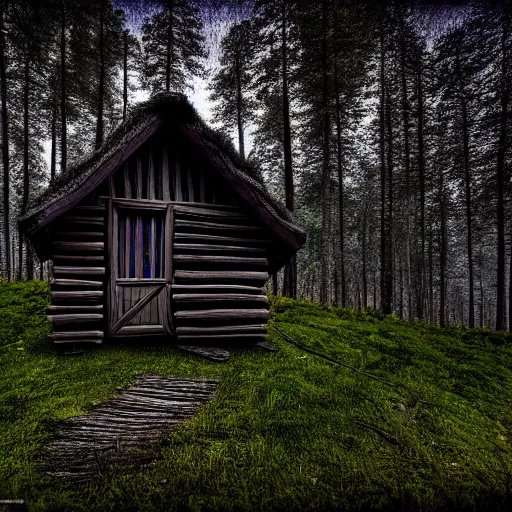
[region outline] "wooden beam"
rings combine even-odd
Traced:
[[[193,252],[205,252],[209,253],[226,252],[241,252],[260,253],[265,253],[266,249],[262,247],[233,246],[225,245],[194,244],[188,244],[177,243],[173,244],[174,251]]]
[[[214,291],[217,293],[223,293],[227,292],[251,294],[265,294],[265,289],[262,287],[256,287],[239,285],[225,284],[188,285],[180,284],[172,284],[172,293],[176,292],[178,293],[182,292],[187,294],[194,293],[210,293]]]
[[[132,326],[125,326],[120,329],[116,332],[116,336],[121,335],[146,335],[165,334],[163,327],[158,325],[136,325]]]
[[[62,314],[56,315],[48,316],[49,320],[54,324],[59,324],[57,325],[74,323],[91,322],[101,321],[103,318],[103,314]]]
[[[267,319],[269,315],[268,309],[209,309],[205,310],[194,310],[178,311],[173,315],[178,319],[203,320],[226,320],[244,318],[252,318]]]
[[[86,312],[103,311],[103,305],[51,305],[46,310],[47,314],[53,314],[71,312]]]
[[[268,267],[268,260],[264,258],[251,257],[248,255],[244,257],[214,255],[174,255],[174,263],[209,264],[214,265],[218,264],[239,265],[244,265],[248,267]]]
[[[65,286],[88,287],[103,287],[103,281],[82,280],[66,279],[56,279],[50,284],[57,286]]]
[[[182,220],[176,219],[176,228],[187,229],[196,228],[194,229],[214,230],[229,231],[227,232],[238,231],[257,231],[261,232],[261,226],[251,225],[223,224],[217,223],[196,221]]]
[[[104,251],[104,242],[89,242],[67,241],[53,241],[53,248],[58,249],[76,251]]]
[[[196,335],[213,334],[217,335],[224,334],[233,334],[240,333],[244,334],[265,332],[266,328],[266,324],[258,324],[254,325],[229,326],[207,327],[191,327],[185,326],[176,328],[176,333],[179,335]]]
[[[52,301],[59,300],[77,300],[81,301],[96,300],[103,298],[103,291],[91,291],[85,290],[83,291],[51,291],[50,296]]]
[[[104,332],[97,330],[93,330],[91,331],[77,331],[57,332],[50,334],[50,338],[55,340],[58,339],[64,339],[69,338],[67,339],[76,338],[76,339],[83,338],[104,338]]]
[[[175,232],[174,237],[175,240],[191,240],[195,242],[209,242],[218,243],[223,242],[237,244],[242,244],[262,246],[266,246],[269,244],[269,240],[235,237],[233,237],[218,235],[201,234],[191,233]]]
[[[261,282],[263,285],[268,279],[269,275],[265,272],[252,272],[242,271],[238,272],[234,271],[186,271],[176,271],[174,275],[174,279],[177,284],[184,284],[198,282],[204,282],[201,284],[208,284],[208,282],[221,282],[234,284],[238,281],[255,282]]]
[[[84,275],[105,275],[105,267],[88,267],[66,266],[54,266],[53,270],[54,274],[61,274]]]
[[[171,297],[176,304],[185,303],[201,303],[205,302],[212,303],[225,302],[230,303],[234,302],[239,303],[243,306],[243,304],[249,302],[249,303],[260,302],[268,306],[268,298],[264,295],[238,294],[221,294],[212,293],[208,294],[175,294]]]

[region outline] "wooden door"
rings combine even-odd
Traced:
[[[111,200],[110,212],[109,249],[111,278],[109,284],[108,302],[109,316],[109,336],[159,334],[173,334],[170,299],[172,234],[172,207],[164,202],[155,202],[124,199]]]

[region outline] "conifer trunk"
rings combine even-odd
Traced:
[[[510,81],[507,75],[506,43],[508,35],[503,21],[501,44],[501,102],[500,129],[497,160],[497,231],[497,298],[496,321],[496,330],[504,330],[506,325],[505,310],[505,226],[504,201],[504,173],[507,129],[508,109],[510,97]]]
[[[292,160],[291,137],[290,112],[289,99],[288,72],[288,53],[287,30],[286,1],[282,0],[282,43],[281,47],[282,59],[282,70],[283,122],[283,147],[285,174],[285,196],[286,208],[293,213],[294,209],[294,189]],[[289,297],[296,298],[297,290],[297,273],[296,256],[294,255],[285,265],[284,273],[283,294]]]
[[[336,126],[337,148],[337,165],[339,188],[339,220],[340,242],[340,262],[341,284],[341,306],[346,308],[347,302],[346,278],[345,271],[345,240],[344,217],[344,178],[342,158],[341,115],[340,93],[338,79],[338,67],[337,60],[335,60],[335,75],[334,79],[336,108]],[[366,292],[364,289],[365,285],[363,285],[363,296]],[[365,301],[366,308],[366,298]]]
[[[129,33],[127,28],[123,32],[123,121],[125,121],[127,114],[128,92],[128,35]]]
[[[9,147],[9,124],[7,102],[6,65],[5,56],[5,40],[4,17],[4,5],[2,1],[0,4],[0,85],[1,107],[2,145],[3,185],[3,211],[4,219],[3,232],[6,258],[5,267],[6,276],[9,280],[13,275],[12,268],[10,230],[10,203],[9,199],[10,193],[10,178]]]
[[[425,198],[426,194],[425,171],[424,129],[424,113],[422,63],[418,63],[416,80],[417,84],[417,132],[418,154],[418,162],[420,201],[420,222],[421,244],[419,262],[417,304],[417,315],[419,319],[425,318],[426,292],[425,258],[426,248],[425,219]]]
[[[67,112],[66,105],[67,101],[66,78],[66,19],[65,0],[62,0],[61,5],[61,29],[60,52],[61,93],[61,170],[60,168],[61,173],[65,173],[67,166]]]
[[[169,92],[170,90],[171,60],[171,56],[173,47],[173,32],[174,0],[168,0],[168,14],[169,18],[168,25],[167,37],[166,54],[166,91]]]
[[[328,104],[328,48],[327,39],[328,35],[327,8],[327,0],[322,0],[322,72],[323,76],[322,93],[322,124],[323,146],[323,159],[321,189],[322,218],[321,260],[320,302],[328,303],[329,263],[330,206],[331,199],[330,192],[330,119]]]
[[[103,118],[104,108],[104,99],[105,77],[105,60],[104,37],[104,11],[102,6],[100,12],[100,33],[99,46],[100,68],[99,73],[98,106],[95,146],[97,150],[103,143],[104,129],[104,122]]]

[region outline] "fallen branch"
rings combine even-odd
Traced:
[[[394,445],[398,445],[400,444],[398,440],[386,431],[376,426],[360,421],[356,420],[355,423],[360,426],[364,428],[368,429],[376,433],[384,439],[389,443]]]
[[[394,387],[401,387],[410,392],[412,391],[409,388],[403,384],[390,381],[378,376],[367,373],[345,363],[339,361],[323,354],[315,351],[301,344],[294,339],[277,326],[273,324],[273,326],[286,340],[302,350],[305,351],[332,363],[346,368],[351,370],[359,374],[377,381],[389,386]]]

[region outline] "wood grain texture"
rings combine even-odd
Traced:
[[[89,414],[66,419],[58,424],[52,437],[42,449],[37,460],[37,467],[48,476],[62,480],[78,481],[101,477],[110,464],[121,465],[131,465],[150,461],[158,456],[160,444],[169,434],[171,430],[194,415],[205,404],[212,398],[219,382],[212,379],[188,379],[168,377],[167,375],[137,375],[133,386],[127,389],[120,389],[117,395],[95,406]]]

